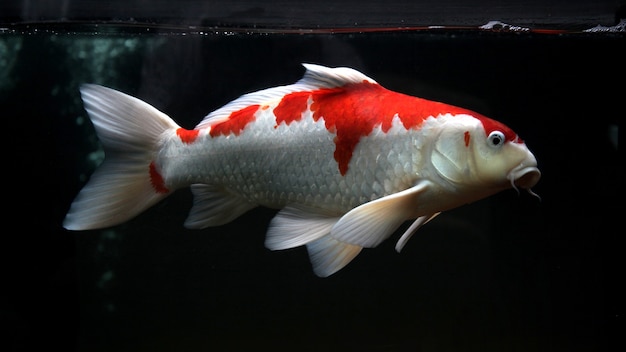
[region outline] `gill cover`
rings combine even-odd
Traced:
[[[431,162],[434,168],[441,177],[454,184],[464,184],[468,182],[471,175],[471,163],[474,158],[471,154],[471,149],[468,147],[474,130],[476,130],[478,123],[476,119],[468,115],[447,115],[439,117],[439,119],[445,120],[439,133],[436,138],[431,156]]]

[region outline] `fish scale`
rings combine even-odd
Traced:
[[[515,132],[503,124],[470,110],[386,90],[372,79],[350,68],[335,68],[306,64],[305,76],[295,84],[248,93],[209,114],[192,130],[183,129],[170,118],[144,102],[112,89],[88,84],[80,88],[84,103],[105,151],[105,160],[73,202],[64,222],[66,229],[77,230],[110,227],[129,220],[178,189],[190,186],[195,199],[184,226],[195,229],[224,225],[259,205],[279,209],[268,229],[265,244],[271,251],[306,245],[315,275],[326,277],[343,268],[365,248],[375,247],[390,236],[407,220],[415,220],[398,241],[395,248],[400,251],[415,231],[444,211],[485,197],[508,188],[530,189],[541,178],[535,158]]]
[[[346,211],[365,201],[385,195],[373,193],[372,182],[384,183],[395,178],[389,164],[402,164],[395,160],[380,159],[378,166],[370,162],[386,149],[392,149],[393,145],[383,145],[382,140],[364,137],[353,163],[356,169],[361,169],[360,163],[369,163],[365,173],[356,172],[341,176],[332,155],[335,148],[332,134],[327,131],[322,120],[317,122],[304,120],[291,126],[279,126],[268,133],[266,126],[275,126],[275,117],[268,112],[259,116],[255,122],[248,125],[236,139],[231,136],[208,137],[189,145],[180,142],[177,138],[173,137],[165,148],[173,151],[164,154],[157,161],[168,187],[174,189],[185,183],[194,183],[217,184],[238,194],[242,194],[246,200],[274,208],[280,208],[292,202],[299,202],[309,206],[324,208],[330,205],[337,211]],[[277,154],[269,142],[259,143],[259,140],[274,140],[291,141],[281,143],[282,152]],[[321,200],[337,194],[341,197],[340,204],[329,204]],[[263,176],[257,173],[258,165],[272,165],[272,170]],[[237,159],[233,160],[224,150],[237,150]],[[180,158],[180,154],[193,155],[202,155],[202,159],[194,158]],[[256,136],[257,131],[263,131],[265,137],[261,139]],[[385,179],[376,180],[376,173],[383,175]],[[189,180],[189,174],[197,175],[196,179]],[[401,185],[397,185],[391,192],[397,191]],[[180,149],[194,150],[181,153]],[[227,170],[221,165],[229,165]],[[318,126],[314,130],[311,125]],[[389,151],[389,155],[395,155]]]

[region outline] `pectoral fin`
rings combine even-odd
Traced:
[[[420,183],[412,188],[366,203],[354,209],[343,215],[322,209],[299,205],[290,205],[281,210],[272,220],[266,237],[265,246],[271,250],[281,250],[306,245],[315,274],[321,277],[326,277],[340,270],[356,257],[364,247],[375,247],[389,236],[405,221],[411,217],[414,208],[418,202],[417,198],[427,187],[428,183]],[[417,223],[417,227],[413,227],[412,232],[428,220]],[[405,234],[403,244],[411,236]]]
[[[331,231],[331,236],[341,242],[368,248],[375,247],[391,235],[402,223],[410,218],[414,208],[418,203],[417,197],[427,188],[427,183],[421,183],[408,189],[364,204],[351,210],[338,221],[333,227]]]

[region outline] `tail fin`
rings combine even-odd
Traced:
[[[148,104],[138,99],[109,88],[90,84],[81,87],[81,93],[85,108],[89,115],[105,151],[105,159],[73,202],[64,221],[64,227],[70,230],[84,230],[108,227],[119,224],[135,216],[167,196],[169,193],[158,192],[153,186],[151,176],[150,165],[164,135],[165,131],[178,128],[177,124],[167,116]]]

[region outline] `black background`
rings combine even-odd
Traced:
[[[619,347],[617,325],[623,322],[623,258],[620,244],[623,186],[623,154],[609,141],[611,126],[621,127],[624,116],[623,34],[552,34],[433,30],[421,32],[346,34],[195,34],[183,35],[120,34],[94,35],[43,33],[0,37],[15,48],[2,93],[2,112],[6,125],[4,187],[8,195],[4,253],[3,315],[13,351],[52,346],[81,351],[316,350],[435,351],[602,351]],[[74,233],[60,227],[66,211],[94,165],[86,160],[98,146],[89,123],[77,124],[84,117],[77,86],[86,81],[105,84],[142,98],[190,129],[212,110],[246,92],[295,81],[304,73],[300,62],[356,67],[389,89],[468,107],[504,122],[518,132],[537,157],[543,177],[534,190],[543,200],[509,191],[446,213],[422,228],[399,255],[392,249],[398,234],[373,250],[366,250],[341,272],[323,280],[313,275],[304,248],[271,253],[263,247],[264,233],[275,211],[259,208],[225,226],[201,231],[185,230],[182,225],[192,201],[190,192],[182,190],[135,219],[113,229]],[[88,44],[97,39],[108,45],[103,52]]]

